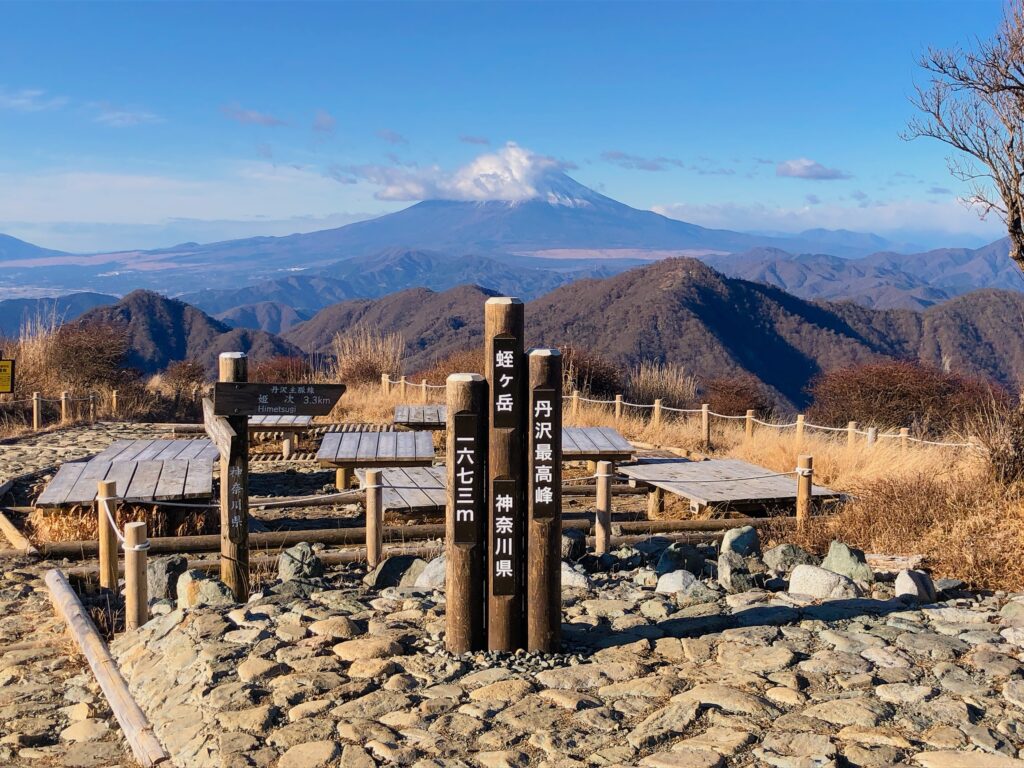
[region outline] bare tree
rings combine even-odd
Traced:
[[[958,179],[970,185],[969,204],[977,209],[982,219],[994,213],[1005,222],[1009,236],[1011,258],[1024,269],[1024,0],[1009,0],[1000,28],[991,39],[977,41],[974,49],[929,49],[919,64],[931,76],[928,85],[917,87],[914,102],[922,114],[910,122],[904,138],[931,137],[959,151],[949,159],[950,172]]]

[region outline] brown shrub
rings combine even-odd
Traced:
[[[965,424],[995,407],[1007,407],[1010,399],[1007,393],[996,384],[976,378],[969,378],[911,361],[884,361],[834,370],[818,376],[808,389],[813,401],[807,415],[809,419],[832,426],[841,426],[850,420],[884,428],[906,426],[920,434],[938,435],[963,428]]]
[[[254,382],[269,383],[303,383],[311,380],[313,376],[312,366],[307,358],[299,356],[291,356],[281,355],[258,361],[249,369],[249,379]]]
[[[401,374],[404,342],[398,333],[382,333],[366,327],[360,327],[343,334],[337,334],[332,343],[335,362],[334,380],[349,384],[366,383],[379,383],[383,373],[395,378]]]
[[[206,378],[204,365],[196,361],[177,361],[170,364],[161,375],[161,381],[174,397],[179,397],[185,394],[190,394],[204,383]]]
[[[430,384],[437,385],[445,383],[448,376],[454,373],[475,373],[483,375],[484,371],[484,351],[482,347],[459,350],[437,360],[430,365],[417,371],[409,377],[410,381],[417,383],[424,379]]]
[[[562,355],[563,377],[563,389],[567,395],[574,390],[593,395],[608,396],[622,392],[623,382],[618,367],[595,352],[568,345],[560,348]]]
[[[16,394],[25,395],[37,390],[52,397],[65,390],[80,394],[116,385],[125,375],[123,367],[128,347],[128,338],[125,330],[107,323],[79,323],[60,326],[56,318],[39,317],[25,324],[17,341],[7,345],[5,351],[17,360]]]
[[[761,382],[754,376],[746,374],[729,377],[719,377],[711,379],[703,385],[703,401],[707,403],[711,411],[725,415],[743,415],[752,408],[761,419],[768,416],[773,408],[772,399]]]
[[[695,403],[697,388],[696,378],[688,374],[683,365],[645,361],[631,371],[627,379],[625,397],[627,401],[645,405],[653,404],[654,400],[661,399],[666,406],[680,408],[690,407]]]

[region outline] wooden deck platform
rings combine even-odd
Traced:
[[[208,439],[194,440],[119,440],[88,461],[67,463],[62,466],[35,503],[39,507],[56,507],[92,503],[96,497],[98,480],[115,481],[117,495],[122,498],[150,502],[169,501],[212,497],[212,465],[220,454]]]
[[[604,427],[564,427],[562,431],[562,461],[578,461],[582,460],[597,461],[611,461],[615,462],[628,460],[635,454],[635,449],[622,435],[612,428]]]
[[[447,408],[443,405],[399,405],[395,407],[393,423],[398,426],[402,426],[414,429],[435,430],[442,430],[446,429]]]
[[[312,426],[312,416],[271,416],[263,415],[261,416],[250,416],[248,426],[250,434],[257,433],[283,433],[287,432],[300,433],[306,432]]]
[[[421,511],[442,509],[446,506],[447,490],[446,467],[428,467],[386,468],[381,471],[383,506],[384,511]],[[361,487],[365,486],[366,469],[357,469],[356,473]]]
[[[432,437],[429,432],[350,432],[325,434],[316,458],[322,466],[343,467],[383,467],[409,465],[414,466],[429,466],[434,461],[435,451]]]
[[[636,464],[617,467],[618,471],[630,478],[631,484],[646,486],[658,492],[667,492],[688,499],[694,512],[699,512],[708,507],[719,507],[737,509],[795,503],[797,492],[796,475],[778,475],[769,469],[734,459],[719,459],[703,461],[690,461],[683,459],[645,459]],[[826,487],[813,485],[812,496],[819,499],[838,498],[841,494]]]

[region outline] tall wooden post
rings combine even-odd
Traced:
[[[407,376],[400,376],[399,387],[400,394],[404,402],[407,397],[407,389],[408,385],[407,380]]]
[[[849,421],[847,429],[848,435],[848,446],[851,447],[855,444],[856,436],[858,425],[857,421]]]
[[[662,400],[659,398],[654,400],[652,418],[653,427],[657,428],[661,426],[662,418]]]
[[[89,417],[90,423],[95,423],[97,420],[96,397],[95,393],[89,393],[88,397]]]
[[[813,457],[808,455],[800,455],[797,461],[797,488],[796,515],[798,529],[803,530],[810,513],[812,493],[813,473]]]
[[[528,514],[526,599],[527,615],[527,650],[551,653],[560,646],[561,609],[561,510],[562,358],[558,349],[532,349],[529,353],[528,485]]]
[[[595,527],[595,553],[599,555],[608,552],[610,547],[611,530],[612,497],[611,490],[613,471],[613,464],[609,461],[598,461],[596,473],[597,486]]]
[[[115,513],[114,507],[109,507],[110,515],[107,514],[107,507],[117,495],[115,481],[98,481],[96,507],[98,518],[98,535],[99,579],[100,587],[118,594],[118,539],[110,519]]]
[[[448,376],[446,392],[447,416],[446,462],[448,478],[446,520],[446,648],[454,654],[487,648],[485,626],[486,602],[487,480],[486,476],[488,425],[487,408],[488,404],[487,383],[482,375],[470,373],[461,373]]]
[[[663,489],[652,486],[649,490],[648,495],[648,504],[647,511],[648,519],[655,519],[663,515],[665,506],[664,501],[664,493]]]
[[[525,627],[523,555],[525,532],[524,431],[524,405],[526,385],[523,345],[524,323],[524,305],[518,298],[497,297],[486,300],[485,308],[485,354],[489,404],[490,428],[488,443],[489,458],[488,613],[488,646],[490,650],[508,651],[520,648]]]
[[[903,427],[899,429],[900,441],[900,445],[901,451],[905,453],[909,447],[909,428]]]
[[[40,392],[33,392],[32,397],[32,416],[33,430],[39,432],[42,427],[42,398]]]
[[[877,427],[869,427],[867,431],[867,444],[870,446],[874,446],[877,441]]]
[[[386,396],[390,394],[390,381],[388,373],[381,373],[381,391],[382,395]]]
[[[118,390],[114,389],[111,393],[111,400],[110,404],[111,414],[112,419],[117,419],[118,415]]]
[[[704,450],[709,450],[711,445],[710,428],[710,419],[709,404],[701,404],[701,443]]]
[[[125,615],[126,629],[130,631],[138,628],[147,622],[149,617],[147,573],[147,552],[145,548],[148,544],[146,521],[128,523],[125,527]]]
[[[621,421],[623,409],[623,397],[620,393],[615,395],[614,415],[615,423],[617,424]]]
[[[383,494],[381,474],[380,469],[368,469],[365,476],[366,492],[365,512],[366,520],[366,549],[368,566],[372,569],[380,564],[383,547]]]
[[[248,416],[226,416],[229,425],[236,435],[230,442],[230,451],[221,454],[220,465],[221,552],[220,569],[221,580],[229,587],[237,601],[244,602],[248,599],[249,587],[248,500]],[[240,352],[230,352],[219,355],[219,379],[223,382],[247,382],[247,355]]]
[[[754,425],[755,411],[752,409],[747,409],[745,416],[745,439],[748,443],[752,440],[754,431]]]
[[[422,379],[421,382],[421,391],[422,393],[421,398],[421,402],[425,404],[428,402],[428,383],[426,379]]]
[[[67,424],[70,419],[70,394],[66,391],[62,391],[60,397],[60,418],[62,424]]]
[[[803,441],[805,422],[805,418],[803,414],[798,414],[796,417],[796,425],[795,429],[796,441],[797,446],[801,445]]]
[[[580,395],[579,391],[574,389],[571,394],[571,414],[574,419],[577,419],[579,415],[580,403]]]

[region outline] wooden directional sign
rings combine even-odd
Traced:
[[[226,418],[215,415],[213,402],[208,398],[203,398],[202,402],[204,418],[204,427],[207,434],[223,456],[228,455],[231,451],[231,443],[238,436]]]
[[[10,394],[14,392],[15,376],[15,361],[11,359],[0,359],[0,394]]]
[[[214,414],[218,416],[251,416],[256,415],[279,416],[324,416],[329,414],[346,389],[345,384],[277,384],[217,382],[214,391]]]

